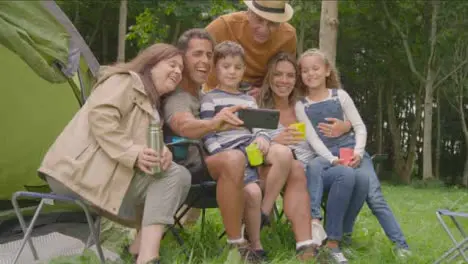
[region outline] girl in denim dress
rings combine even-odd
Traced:
[[[323,192],[328,193],[326,231],[328,236],[327,247],[331,250],[331,255],[337,263],[348,263],[341,251],[339,246],[342,239],[346,223],[354,223],[349,219],[354,219],[360,211],[368,193],[368,174],[374,171],[370,158],[365,151],[367,133],[366,128],[351,98],[344,90],[340,89],[340,83],[336,69],[329,62],[324,53],[316,49],[311,49],[302,54],[299,60],[300,76],[301,83],[299,88],[305,96],[298,101],[295,108],[297,117],[299,121],[306,123],[306,136],[307,140],[318,156],[309,162],[307,170],[308,185],[311,198],[312,216],[317,221],[321,220],[320,209]],[[319,123],[326,122],[327,118],[333,118],[351,121],[353,130],[336,137],[331,137],[325,133],[319,133]],[[339,158],[340,148],[351,148],[355,150],[349,163],[345,164],[344,160]]]

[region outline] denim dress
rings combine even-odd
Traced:
[[[325,118],[335,118],[340,120],[344,120],[344,115],[342,107],[338,97],[338,89],[332,89],[332,96],[331,100],[327,100],[319,102],[312,104],[308,104],[305,98],[301,100],[305,106],[305,112],[312,125],[317,132],[317,134],[322,141],[327,147],[334,156],[339,156],[339,148],[354,148],[356,143],[355,138],[355,133],[351,131],[342,135],[337,138],[330,138],[326,136],[319,132],[318,124],[322,122],[326,122]]]

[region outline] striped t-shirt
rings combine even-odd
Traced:
[[[249,95],[241,93],[231,93],[218,89],[214,89],[203,95],[201,102],[200,117],[202,119],[210,119],[212,118],[225,107],[228,107],[236,105],[245,105],[250,108],[258,108],[254,98]],[[268,139],[269,139],[268,135],[260,130],[254,130],[252,132],[246,128],[240,128],[236,129],[211,133],[207,135],[203,138],[203,141],[207,150],[211,154],[216,153],[222,150],[231,149],[248,144],[257,136],[263,136]]]

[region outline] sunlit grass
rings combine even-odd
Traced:
[[[468,211],[468,197],[467,192],[463,190],[442,188],[418,189],[408,187],[384,185],[383,190],[388,201],[401,225],[411,247],[413,255],[405,260],[398,259],[393,252],[393,245],[386,237],[378,222],[367,207],[363,209],[358,218],[353,238],[355,244],[351,249],[350,263],[431,263],[453,244],[450,240],[437,221],[435,213],[438,208],[447,208],[462,211]],[[202,234],[200,221],[182,233],[189,257],[187,258],[171,234],[167,235],[162,244],[161,255],[164,263],[236,263],[236,256],[225,249],[225,239],[218,240],[217,236],[223,231],[219,211],[214,209],[208,211],[204,235]],[[279,223],[262,231],[262,241],[269,254],[272,263],[298,263],[294,256],[294,239],[288,223],[283,219]],[[107,224],[103,233],[104,245],[108,248],[118,252],[129,242],[129,230],[113,225]],[[80,257],[56,259],[52,263],[98,263],[96,257],[89,254]],[[132,263],[130,257],[123,255],[124,263]],[[468,221],[461,221],[467,227]]]

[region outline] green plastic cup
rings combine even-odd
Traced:
[[[263,154],[259,148],[258,148],[257,144],[253,143],[251,144],[245,148],[247,155],[248,160],[250,165],[253,166],[258,166],[262,164],[263,164],[264,160],[263,158]]]
[[[299,122],[297,123],[292,124],[288,127],[296,129],[299,132],[303,134],[297,138],[304,139],[305,139],[305,136],[306,126],[304,122]]]

